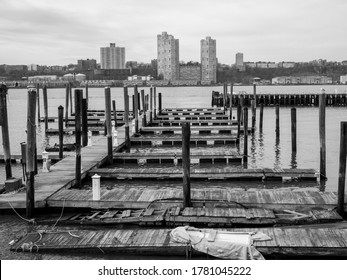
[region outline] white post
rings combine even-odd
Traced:
[[[50,154],[46,151],[43,151],[42,154],[43,163],[42,170],[43,173],[49,172],[48,165],[48,154]]]
[[[133,119],[132,122],[132,134],[136,133],[135,132],[135,119]]]
[[[118,135],[117,130],[114,130],[113,135],[113,147],[117,147],[118,145]]]
[[[88,134],[88,142],[87,146],[92,146],[92,133],[89,129]]]
[[[102,177],[96,174],[93,176],[92,177],[92,188],[93,200],[100,200],[100,177]]]

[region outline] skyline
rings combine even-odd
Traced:
[[[293,61],[297,62],[310,61],[321,58],[330,61],[340,61],[347,60],[347,38],[343,36],[345,32],[344,13],[347,9],[347,2],[343,0],[310,0],[302,1],[266,0],[260,1],[250,0],[186,1],[178,0],[174,2],[157,0],[141,1],[132,0],[122,1],[101,0],[97,2],[90,0],[59,1],[45,0],[1,0],[2,17],[0,19],[0,64],[66,65],[70,63],[76,63],[78,59],[95,59],[100,63],[100,48],[113,43],[126,49],[126,61],[135,61],[148,63],[157,57],[157,35],[165,31],[179,39],[180,49],[180,61],[200,61],[200,40],[210,36],[217,41],[217,57],[219,62],[225,64],[235,64],[235,53],[240,52],[244,54],[244,61]]]

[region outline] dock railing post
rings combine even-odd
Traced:
[[[326,116],[325,112],[326,104],[326,96],[325,91],[323,88],[320,95],[319,96],[319,128],[320,148],[320,179],[325,181],[326,177],[326,139],[325,126]]]
[[[134,109],[135,125],[135,133],[138,133],[139,131],[139,123],[138,125],[139,119],[139,93],[137,89],[137,85],[135,85],[134,90]]]
[[[26,192],[26,218],[34,218],[35,200],[34,180],[35,174],[35,161],[36,139],[36,127],[35,123],[36,107],[37,98],[36,97],[36,89],[33,87],[28,87],[27,122],[27,147],[26,156],[27,164],[26,162],[27,169]]]
[[[291,108],[291,137],[292,149],[292,153],[296,153],[297,151],[297,127],[296,108]]]
[[[66,87],[65,103],[65,125],[67,128],[68,124],[68,118],[69,112],[68,114],[69,102],[69,84],[67,84]]]
[[[82,145],[83,147],[87,146],[88,142],[88,124],[87,107],[87,100],[88,99],[84,98],[82,100]]]
[[[182,158],[183,180],[183,206],[184,208],[189,207],[191,207],[191,203],[190,182],[190,132],[190,123],[182,123]]]
[[[142,126],[145,127],[146,125],[146,108],[145,95],[144,90],[141,90],[141,98],[143,106],[142,117]]]
[[[112,135],[112,131],[111,112],[111,94],[110,89],[111,88],[107,87],[105,89],[105,106],[106,120],[107,134],[108,160],[108,164],[112,164],[113,162],[113,154]]]
[[[76,151],[76,155],[75,174],[75,187],[77,188],[81,188],[81,136],[81,103],[83,95],[83,90],[79,89],[75,89],[74,94],[75,92],[74,100],[75,98],[75,133]]]
[[[9,129],[8,123],[7,104],[7,94],[8,90],[6,85],[1,83],[0,88],[0,124],[2,128],[2,135],[3,149],[5,165],[6,179],[8,179],[12,177],[11,159],[10,144]]]
[[[60,105],[58,108],[58,121],[59,139],[59,158],[62,159],[63,157],[63,132],[63,118],[64,110],[63,106]]]
[[[347,148],[346,150],[347,142],[347,122],[341,122],[340,129],[340,146],[339,165],[338,186],[338,192],[337,211],[338,213],[343,216],[344,215],[345,193],[345,188],[346,166],[346,160],[347,152],[346,154]]]
[[[125,142],[126,152],[130,152],[130,143],[129,124],[129,101],[128,90],[127,86],[124,86],[124,118],[125,126],[124,124],[125,130]]]
[[[276,139],[279,139],[280,137],[280,121],[279,108],[279,104],[276,104],[275,113],[276,111],[276,127],[275,131],[276,135]]]
[[[244,146],[243,161],[245,165],[247,164],[248,160],[248,108],[246,107],[243,108],[244,116]]]
[[[48,126],[48,104],[47,89],[47,85],[44,85],[43,88],[43,94],[44,110],[44,114],[45,130],[45,135],[47,134]]]

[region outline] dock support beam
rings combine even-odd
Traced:
[[[75,187],[77,188],[81,188],[81,136],[81,103],[83,95],[83,90],[79,89],[75,89],[75,98],[74,96],[75,102],[75,134],[76,150],[76,154],[75,175]]]
[[[129,102],[128,89],[126,85],[124,88],[124,118],[125,126],[124,124],[125,130],[125,142],[126,152],[130,152],[130,143],[129,124]]]
[[[36,97],[36,88],[28,88],[27,121],[27,150],[26,154],[27,164],[26,162],[27,169],[26,192],[26,218],[34,218],[35,200],[34,184],[35,168],[35,161],[36,139],[36,127],[35,123],[36,107],[37,98]]]
[[[111,88],[107,87],[105,89],[105,106],[106,120],[107,134],[108,160],[108,164],[112,164],[113,162],[113,154],[112,135],[112,131],[111,112],[111,94],[110,89]]]
[[[189,207],[191,207],[191,202],[190,181],[190,130],[190,123],[182,123],[182,157],[183,179],[183,206],[184,208]]]
[[[346,168],[346,160],[347,152],[346,154],[347,148],[346,150],[347,140],[347,122],[341,122],[340,137],[340,146],[339,167],[338,188],[338,196],[337,211],[340,215],[344,215],[345,186]]]
[[[325,91],[323,88],[322,91],[319,97],[319,128],[320,148],[320,179],[325,181],[326,177],[326,139],[325,126],[326,116],[325,112],[326,104],[326,96]]]

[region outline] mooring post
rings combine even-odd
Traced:
[[[125,130],[125,142],[126,152],[130,152],[130,143],[129,124],[129,101],[128,90],[127,86],[124,86],[124,116],[125,126],[124,124]]]
[[[182,123],[182,158],[183,180],[183,206],[184,208],[189,207],[191,207],[191,203],[190,182],[190,123]]]
[[[73,83],[69,82],[69,87],[70,103],[70,116],[72,116],[73,112],[73,106],[72,91],[72,84]],[[76,103],[76,100],[75,101]],[[80,104],[79,105],[80,107]]]
[[[229,118],[231,122],[232,125],[232,111],[233,95],[233,83],[231,83],[230,86],[230,94],[229,107],[230,111],[229,112]]]
[[[326,96],[325,91],[323,88],[319,97],[319,128],[320,148],[320,179],[325,181],[326,177],[326,134],[325,129],[326,115],[325,111],[326,105]]]
[[[75,175],[75,184],[76,188],[81,188],[81,103],[83,95],[83,90],[79,89],[75,89],[74,94],[75,92],[74,100],[75,98],[75,132],[76,152],[76,156]]]
[[[252,133],[254,133],[255,129],[256,117],[256,113],[255,100],[251,100],[252,117]]]
[[[58,121],[59,139],[59,158],[62,159],[63,157],[63,125],[63,121],[64,107],[60,105],[58,108]]]
[[[153,88],[151,85],[150,92],[150,115],[149,113],[150,117],[150,124],[152,124],[153,120]]]
[[[37,99],[36,94],[36,89],[33,87],[29,87],[28,90],[27,118],[27,149],[26,154],[27,164],[26,162],[27,169],[26,192],[26,214],[27,218],[34,218],[35,200],[34,182],[35,170],[35,161],[36,139],[36,126],[35,124],[36,106]]]
[[[110,89],[111,88],[107,87],[105,89],[105,107],[106,119],[107,133],[107,137],[108,157],[108,164],[112,164],[113,162],[113,154],[112,135],[112,131],[111,112],[111,94]]]
[[[297,149],[297,127],[296,108],[291,108],[291,135],[292,149],[292,153],[296,153]]]
[[[44,111],[44,115],[45,131],[45,135],[46,135],[48,128],[48,104],[47,89],[47,85],[44,85],[43,88],[43,95]]]
[[[134,90],[134,102],[135,100],[134,107],[134,111],[133,109],[135,116],[135,133],[138,133],[139,131],[139,127],[138,123],[139,117],[139,93],[137,89],[137,85],[135,85]]]
[[[84,147],[88,145],[88,123],[87,106],[87,100],[88,99],[84,98],[82,100],[82,146]]]
[[[69,113],[68,115],[69,101],[69,84],[67,84],[66,87],[65,103],[65,124],[66,128],[68,124],[68,117]]]
[[[240,144],[240,140],[241,128],[241,111],[242,109],[240,104],[238,104],[237,107],[237,140],[238,144]]]
[[[225,81],[223,84],[223,108],[224,112],[226,112],[227,104],[226,105],[227,101],[227,84]]]
[[[259,132],[262,133],[263,131],[263,119],[264,105],[262,102],[260,105],[260,110],[259,125]]]
[[[276,135],[276,139],[279,139],[280,137],[280,121],[279,110],[279,106],[280,105],[276,104],[275,113],[276,111],[276,130],[275,128]]]
[[[143,106],[143,110],[142,125],[144,128],[146,125],[146,106],[145,97],[144,90],[141,90],[141,98]]]
[[[248,159],[248,109],[249,108],[245,107],[243,109],[244,121],[244,125],[243,123],[244,129],[244,145],[243,162],[246,163],[247,163]]]
[[[347,142],[347,122],[341,122],[340,129],[340,148],[339,163],[339,167],[338,188],[338,194],[337,211],[340,215],[344,215],[345,193],[345,186],[346,168],[346,164],[347,148],[346,150]]]
[[[38,82],[36,85],[37,97],[37,113],[38,121],[38,125],[40,125],[41,118],[40,115],[40,97],[39,90],[40,86]]]
[[[254,105],[256,108],[256,83],[253,83],[253,98],[255,102],[255,105]]]
[[[116,101],[114,100],[112,100],[113,113],[114,127],[117,131],[118,124],[117,123],[117,114],[116,105]]]
[[[161,114],[162,108],[162,96],[161,91],[158,95],[158,114]]]
[[[157,116],[157,112],[156,97],[156,87],[154,87],[153,90],[154,98],[153,96],[154,102],[154,120],[156,120]]]
[[[6,85],[1,83],[0,88],[0,124],[2,128],[3,151],[4,155],[5,167],[6,179],[12,178],[11,159],[10,145],[9,130],[8,122],[7,105],[7,96],[8,90]]]
[[[245,101],[244,99],[244,95],[242,94],[241,93],[240,98],[241,113],[240,119],[241,121],[241,125],[243,125],[243,119],[244,119],[243,115],[244,101]]]

